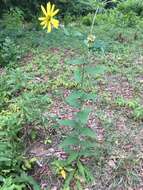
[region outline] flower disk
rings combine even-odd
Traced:
[[[59,22],[56,18],[55,20],[54,17],[59,11],[59,9],[56,9],[55,11],[55,7],[54,3],[52,6],[50,2],[49,3],[48,1],[47,6],[45,9],[43,5],[41,5],[42,13],[43,13],[43,17],[37,18],[42,22],[40,23],[43,27],[43,29],[47,28],[47,31],[50,33],[52,30],[52,28],[58,28],[59,26]]]

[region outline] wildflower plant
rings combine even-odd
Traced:
[[[87,100],[95,101],[96,97],[96,93],[90,93],[85,91],[84,85],[86,78],[94,73],[94,75],[104,73],[105,69],[104,68],[94,67],[89,66],[90,61],[92,52],[91,51],[91,45],[95,43],[96,38],[93,32],[94,23],[99,9],[99,5],[103,6],[103,1],[100,5],[98,1],[95,14],[93,20],[91,28],[88,36],[84,44],[86,44],[87,54],[83,56],[76,59],[69,60],[66,64],[73,65],[76,67],[74,74],[74,81],[76,81],[78,89],[73,89],[69,96],[65,99],[66,103],[72,107],[77,109],[79,111],[74,115],[73,119],[60,119],[57,121],[60,126],[64,126],[69,127],[69,131],[70,131],[62,141],[60,147],[68,154],[67,159],[63,161],[61,160],[55,161],[54,164],[56,166],[58,174],[62,176],[65,182],[63,189],[70,189],[70,185],[73,180],[78,190],[82,189],[85,185],[93,180],[93,177],[89,169],[86,165],[83,160],[87,158],[93,157],[96,153],[96,149],[98,148],[98,141],[96,133],[88,126],[88,120],[91,109],[86,106]],[[39,19],[44,27],[42,28],[48,28],[48,32],[51,32],[51,27],[58,27],[59,23],[57,20],[53,20],[53,16],[57,14],[58,10],[54,11],[55,6],[48,3],[47,6],[47,12],[42,5],[41,8],[45,16]]]

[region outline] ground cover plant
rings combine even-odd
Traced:
[[[53,7],[48,2],[48,9],[44,16],[40,21],[46,21],[46,14],[49,10],[52,18],[56,20],[50,22],[56,29],[51,28],[49,23],[43,22],[49,33],[41,29],[37,16],[30,23],[26,19],[24,9],[14,8],[2,15],[0,36],[0,123],[0,190],[21,190],[25,189],[44,190],[65,190],[88,189],[92,190],[96,189],[139,190],[143,189],[143,131],[142,127],[143,123],[143,104],[142,100],[143,84],[143,80],[142,76],[143,70],[143,33],[142,29],[143,25],[143,20],[141,12],[142,8],[142,4],[138,0],[132,1],[128,0],[120,2],[111,2],[118,5],[113,9],[106,9],[107,4],[101,3],[95,4],[94,11],[90,11],[85,15],[80,15],[79,17],[68,15],[58,12],[58,3]],[[43,5],[42,10],[47,6],[47,2]],[[58,13],[57,16],[52,13]]]

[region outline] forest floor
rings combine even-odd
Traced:
[[[88,190],[143,190],[143,98],[143,40],[143,33],[134,28],[119,29],[102,26],[95,29],[95,33],[98,45],[95,48],[91,55],[90,62],[90,66],[103,66],[106,68],[104,74],[99,74],[86,81],[85,90],[96,93],[96,99],[85,103],[92,108],[87,125],[94,131],[97,138],[97,151],[94,158],[84,161],[91,169],[94,175],[94,182],[84,189]],[[75,68],[67,64],[67,61],[80,56],[86,53],[83,42],[85,36],[84,32],[90,30],[82,26],[79,30],[75,25],[73,30],[68,26],[65,32],[61,30],[49,35],[43,31],[33,32],[28,32],[24,38],[20,39],[19,44],[25,39],[23,46],[32,46],[19,61],[15,68],[10,70],[4,69],[0,70],[1,75],[7,80],[8,91],[11,88],[16,88],[11,98],[11,103],[15,101],[18,106],[20,99],[25,101],[26,93],[33,94],[37,94],[43,97],[48,96],[49,100],[44,111],[41,115],[48,120],[43,125],[35,122],[27,122],[21,130],[23,143],[23,153],[27,159],[36,158],[36,163],[28,173],[35,178],[43,189],[59,190],[64,180],[54,172],[51,162],[55,159],[65,159],[66,155],[63,150],[58,147],[62,139],[70,130],[67,126],[53,127],[54,123],[53,118],[64,119],[71,119],[77,111],[65,103],[65,99],[76,86],[75,81],[71,78]],[[28,117],[33,117],[31,112]],[[31,108],[34,103],[30,102]],[[17,81],[20,77],[21,81]]]

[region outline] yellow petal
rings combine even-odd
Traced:
[[[51,24],[50,22],[48,25],[48,33],[50,33],[52,29]]]
[[[51,9],[51,13],[54,11],[55,7],[55,5],[53,4]]]
[[[63,170],[62,169],[60,173],[63,178],[66,179],[66,173],[64,169]]]
[[[57,19],[53,19],[52,17],[51,22],[53,26],[53,27],[58,28],[59,26],[59,21]]]
[[[47,13],[43,5],[41,5],[42,12],[43,12],[46,17],[47,15]]]
[[[51,3],[49,1],[47,4],[47,13],[49,14],[51,11]]]
[[[39,24],[42,25],[46,25],[46,21],[43,21]]]
[[[46,23],[43,27],[44,30],[47,26],[47,25]]]
[[[51,13],[51,16],[55,16],[59,11],[59,9],[56,9],[55,11]]]
[[[38,20],[42,21],[46,19],[45,17],[39,17]]]

